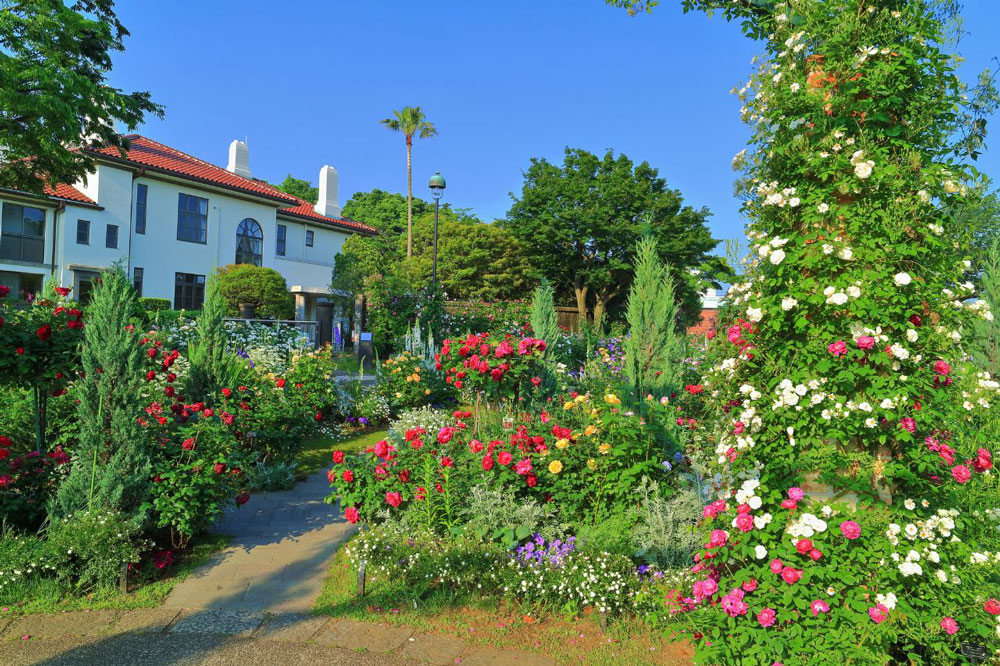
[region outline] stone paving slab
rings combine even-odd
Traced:
[[[330,618],[297,613],[289,613],[276,616],[269,622],[264,624],[253,634],[253,638],[278,641],[295,642],[304,642],[309,640],[321,630],[324,626],[330,622]]]
[[[187,633],[210,634],[223,634],[231,636],[248,637],[269,618],[265,613],[242,612],[227,610],[216,609],[214,610],[199,610],[184,617],[171,627],[170,633],[177,634]]]
[[[412,634],[414,630],[404,627],[386,626],[347,620],[333,620],[315,638],[316,642],[355,650],[364,650],[370,652],[389,652],[403,645]]]
[[[19,639],[26,635],[35,638],[55,638],[77,636],[95,636],[106,632],[120,615],[120,611],[77,611],[64,613],[28,615],[12,621],[5,630],[2,639],[7,640]]]
[[[457,638],[427,634],[420,634],[409,637],[398,654],[406,660],[425,662],[441,666],[454,664],[461,654],[468,650],[467,644]]]
[[[556,662],[549,658],[538,654],[514,650],[501,650],[494,648],[478,648],[470,651],[461,657],[461,666],[555,666]]]
[[[123,615],[111,626],[109,631],[113,634],[128,633],[148,634],[153,633],[162,633],[173,622],[179,618],[182,612],[176,609],[158,608],[135,609]]]

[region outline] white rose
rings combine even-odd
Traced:
[[[897,273],[894,277],[894,281],[896,285],[901,287],[906,286],[910,284],[912,280],[911,276],[908,273],[903,272]]]
[[[777,265],[781,263],[786,256],[783,250],[778,249],[774,251],[770,254],[769,260],[772,264]]]
[[[755,555],[757,559],[763,559],[767,557],[768,552],[766,548],[762,545],[757,545],[755,548]]]
[[[829,208],[828,204],[824,203],[822,203],[817,206],[818,213],[824,213],[828,212]]]
[[[787,297],[782,299],[781,306],[783,311],[788,311],[795,307],[799,303],[795,298]]]
[[[855,165],[854,171],[856,176],[861,179],[868,179],[872,173],[874,165],[874,161],[870,161],[860,162]]]
[[[906,336],[909,342],[916,342],[918,339],[918,333],[913,329],[908,329],[906,333]]]
[[[758,322],[762,319],[763,313],[761,308],[754,308],[750,307],[752,308],[748,308],[746,312],[748,319],[753,322]]]

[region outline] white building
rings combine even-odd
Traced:
[[[216,266],[243,262],[273,268],[282,274],[295,298],[297,320],[316,320],[316,305],[328,296],[335,256],[350,234],[375,234],[373,227],[341,217],[338,201],[338,174],[331,166],[323,166],[319,174],[319,202],[315,206],[251,177],[247,144],[234,140],[230,146],[228,167],[222,168],[139,135],[129,135],[131,146],[124,158],[116,148],[85,149],[99,160],[96,170],[81,182],[47,188],[44,198],[0,190],[0,282],[17,294],[35,293],[50,276],[60,285],[73,287],[74,297],[85,302],[91,282],[100,270],[121,260],[142,296],[169,299],[174,309],[199,309],[203,303],[205,279]]]

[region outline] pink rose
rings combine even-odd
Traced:
[[[961,484],[968,482],[971,478],[971,472],[965,465],[958,465],[953,467],[951,471],[952,475],[957,482]]]
[[[911,433],[914,433],[916,429],[916,424],[915,420],[911,417],[903,417],[900,421],[900,426],[905,430]]]
[[[845,356],[847,353],[847,346],[843,339],[835,342],[828,345],[828,352],[838,358]]]
[[[871,607],[868,609],[868,613],[872,621],[879,624],[887,618],[889,609],[882,604],[879,604],[875,607]]]
[[[398,492],[390,492],[385,494],[386,503],[395,508],[398,508],[402,502],[402,495]]]
[[[810,607],[813,615],[817,616],[821,613],[825,613],[829,611],[829,607],[828,604],[821,600],[814,600]]]
[[[757,583],[756,579],[751,579],[743,583],[741,587],[746,592],[751,592],[755,591],[757,587]]]
[[[949,617],[945,617],[941,619],[940,625],[948,635],[952,635],[958,632],[959,628],[958,624],[953,618]]]
[[[693,592],[696,600],[702,600],[711,597],[718,589],[718,585],[714,579],[709,578],[695,582],[693,588]]]
[[[788,497],[792,500],[796,501],[800,501],[804,499],[805,495],[804,491],[798,487],[793,487],[788,489]]]
[[[777,574],[781,573],[784,566],[780,559],[774,559],[770,562],[769,567],[772,573]]]
[[[850,540],[854,540],[860,537],[861,533],[861,527],[854,521],[846,521],[840,524],[840,530],[845,537]]]
[[[810,558],[815,561],[818,561],[822,556],[822,552],[816,549],[812,549],[809,554]]]
[[[935,372],[940,375],[944,376],[949,374],[951,370],[951,366],[946,362],[942,360],[938,360],[933,367]]]
[[[799,581],[802,576],[802,572],[791,567],[785,567],[780,574],[782,578],[787,584],[792,585]]]
[[[860,336],[856,342],[859,349],[865,350],[869,350],[874,347],[875,341],[873,337],[867,336]]]
[[[789,510],[797,508],[797,501],[790,499],[784,499],[781,503],[781,507],[785,509],[789,509]]]
[[[757,619],[760,625],[765,628],[770,627],[775,623],[776,617],[776,611],[766,606],[761,612],[757,614]]]
[[[526,458],[518,462],[515,466],[515,470],[518,475],[526,475],[532,471],[532,467],[531,460]]]
[[[713,530],[710,535],[710,540],[708,546],[710,548],[715,548],[723,546],[726,544],[728,536],[727,532],[723,530]]]
[[[359,521],[360,516],[358,510],[354,507],[349,507],[345,510],[344,515],[348,522],[355,524]]]
[[[748,513],[740,513],[735,520],[735,526],[742,532],[750,532],[753,528],[753,518]]]

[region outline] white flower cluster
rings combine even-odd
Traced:
[[[874,161],[865,159],[865,152],[862,150],[857,150],[852,156],[850,161],[852,166],[854,167],[854,173],[858,178],[863,180],[869,178],[872,174],[875,163]]]
[[[800,205],[801,200],[796,194],[797,191],[795,187],[779,188],[778,181],[774,181],[767,183],[760,182],[756,189],[757,194],[761,201],[761,205],[766,206],[772,206],[796,208]]]
[[[812,513],[803,513],[801,516],[790,522],[786,529],[786,533],[795,539],[810,538],[827,530],[828,526],[827,522]]]

